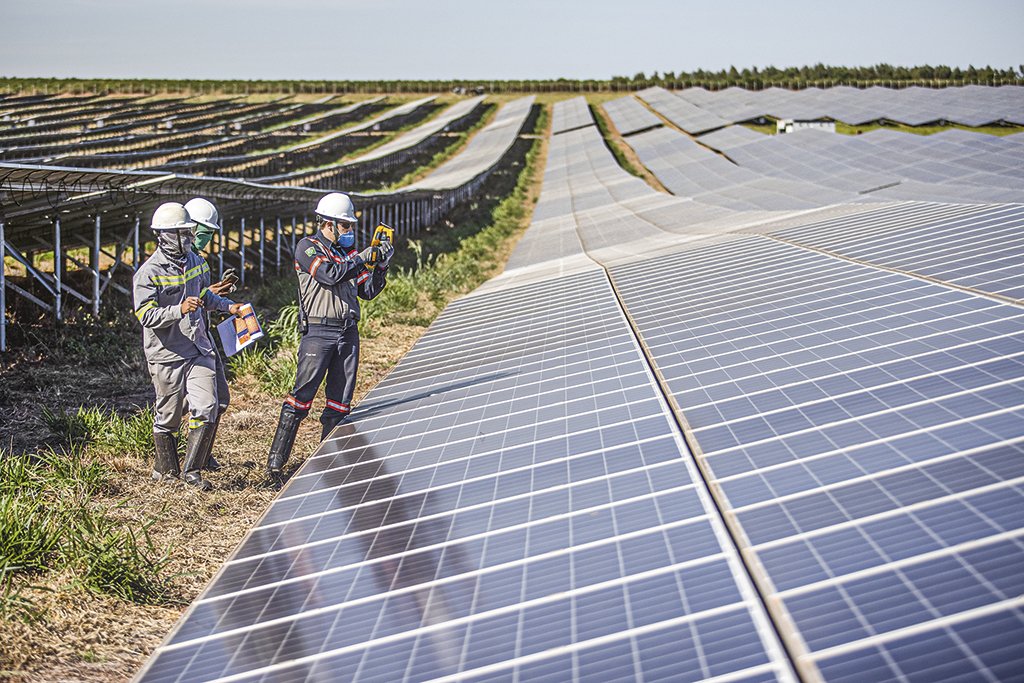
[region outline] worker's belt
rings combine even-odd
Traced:
[[[352,318],[326,318],[311,316],[306,317],[308,325],[320,325],[330,327],[343,328],[355,320]]]

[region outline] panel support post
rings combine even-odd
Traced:
[[[275,245],[276,257],[276,270],[277,274],[280,274],[281,264],[281,249],[282,225],[280,217],[276,217]]]
[[[94,316],[98,317],[100,305],[100,252],[101,230],[101,215],[97,213],[94,224],[94,237],[90,261],[90,267],[92,271],[93,288],[92,305],[92,311]]]
[[[240,220],[239,251],[240,261],[239,277],[240,281],[240,286],[245,287],[245,219],[243,216]]]
[[[139,252],[140,246],[140,236],[139,238],[141,218],[136,214],[133,235],[133,254],[132,261],[133,273],[138,270],[140,263],[140,256]]]
[[[6,334],[6,299],[5,294],[6,290],[5,261],[6,254],[5,237],[5,225],[4,218],[0,215],[0,353],[4,353],[7,349]]]
[[[261,216],[259,220],[259,274],[261,283],[264,277],[264,254],[265,232],[264,218]]]
[[[55,318],[58,322],[62,320],[62,283],[64,260],[64,253],[61,241],[61,226],[60,217],[54,218],[54,253],[55,307],[54,305]]]

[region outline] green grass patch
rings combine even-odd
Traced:
[[[152,407],[141,408],[126,417],[100,407],[79,407],[75,413],[52,412],[44,407],[42,414],[43,419],[53,435],[68,445],[89,445],[96,454],[128,455],[147,458],[154,450],[153,428],[154,424],[154,413]]]
[[[772,121],[771,123],[760,124],[750,123],[745,123],[739,124],[744,127],[765,135],[773,135],[777,134],[777,125]]]
[[[613,135],[608,121],[602,108],[592,104],[590,106],[591,111],[607,147],[611,152],[620,166],[625,170],[631,174],[646,181],[644,175],[629,159],[619,146],[620,144]]]
[[[0,450],[0,617],[30,619],[39,616],[26,592],[34,588],[30,578],[53,574],[68,574],[74,584],[87,590],[111,595],[134,602],[151,603],[163,600],[165,582],[163,574],[169,561],[169,551],[160,551],[149,536],[152,519],[140,526],[118,520],[109,510],[91,504],[95,494],[109,484],[111,469],[85,454],[83,447],[74,446],[66,450],[52,449],[30,454],[17,454]]]
[[[61,546],[63,559],[70,568],[74,570],[77,581],[87,590],[112,595],[128,601],[145,604],[158,602],[163,598],[164,584],[162,574],[170,560],[169,551],[159,552],[148,532],[155,520],[151,520],[136,529],[117,520],[102,510],[90,510],[83,507],[73,513],[67,525],[67,536]]]
[[[1004,136],[1024,132],[1024,127],[1008,125],[1002,126],[993,126],[971,127],[955,124],[923,126],[911,126],[897,123],[883,122],[877,122],[863,125],[853,126],[844,123],[836,122],[836,132],[848,135],[856,135],[875,130],[890,130],[920,135],[930,135],[955,129],[998,136]]]
[[[18,572],[35,573],[44,571],[51,566],[58,553],[65,534],[66,522],[59,511],[48,508],[32,496],[17,494],[12,495],[4,494],[0,500],[0,562],[6,574]]]

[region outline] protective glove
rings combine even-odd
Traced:
[[[210,290],[215,294],[219,296],[224,296],[237,290],[235,284],[238,280],[237,271],[233,268],[228,268],[224,272],[221,280],[210,285]]]
[[[388,241],[382,241],[379,247],[381,261],[379,265],[386,266],[389,264],[394,252],[394,246]]]
[[[359,255],[366,265],[376,265],[382,260],[380,247],[370,246],[363,250]]]

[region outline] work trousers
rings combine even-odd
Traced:
[[[219,419],[227,409],[230,403],[230,392],[226,376],[225,363],[222,356],[216,348],[214,350],[216,377],[216,384],[218,411],[215,419]]]
[[[203,355],[194,358],[168,363],[149,363],[149,370],[156,392],[154,431],[174,434],[179,431],[185,402],[188,402],[190,415],[189,426],[192,429],[214,421],[218,413],[216,359],[214,355]]]
[[[359,335],[356,321],[350,320],[343,326],[311,324],[299,344],[295,387],[284,403],[284,411],[296,414],[301,419],[307,415],[317,392],[326,375],[326,404],[320,419],[326,433],[348,416],[354,391],[359,357]]]

